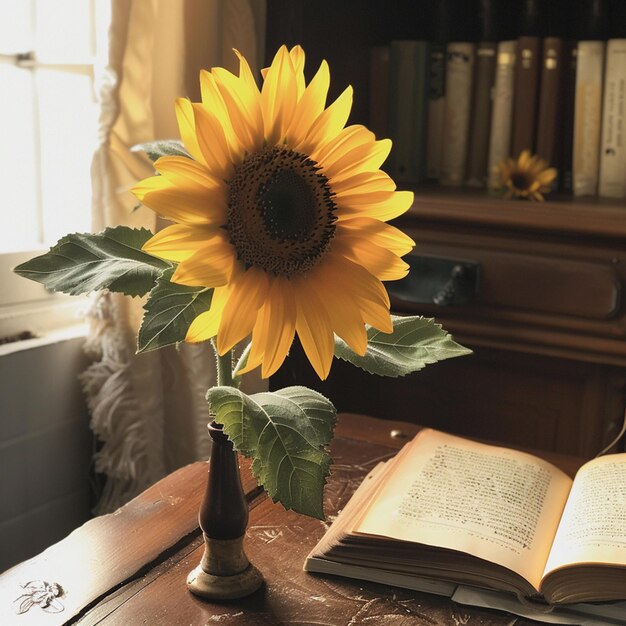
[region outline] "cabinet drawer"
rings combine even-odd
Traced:
[[[539,313],[572,316],[592,320],[606,320],[615,317],[621,309],[622,289],[620,277],[609,264],[598,263],[543,256],[535,256],[491,250],[483,250],[467,247],[443,248],[418,243],[415,254],[450,258],[460,261],[479,263],[480,269],[480,282],[474,302],[478,305]]]

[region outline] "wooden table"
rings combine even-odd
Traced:
[[[196,463],[174,472],[114,513],[90,521],[36,557],[18,565],[0,576],[0,625],[5,626],[55,626],[61,624],[97,625],[209,626],[213,624],[288,625],[444,625],[497,626],[531,624],[532,622],[501,613],[459,606],[445,598],[359,581],[308,574],[301,569],[306,556],[326,530],[328,524],[287,511],[275,504],[257,486],[245,461],[242,465],[242,477],[250,508],[246,550],[251,561],[262,571],[267,585],[247,599],[221,604],[206,602],[191,595],[185,587],[186,574],[200,562],[203,546],[196,518],[206,482],[207,463]],[[348,413],[340,417],[332,447],[334,463],[326,492],[326,512],[330,522],[347,501],[364,476],[379,460],[390,458],[420,427],[402,422],[384,421]],[[59,584],[63,591],[50,608],[60,610],[51,614],[29,600],[41,599],[22,587],[33,580]],[[581,462],[570,457],[548,454],[544,455],[572,475]],[[15,608],[32,604],[27,611],[17,616]]]

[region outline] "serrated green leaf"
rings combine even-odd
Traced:
[[[141,247],[153,234],[145,228],[135,229],[123,226],[108,228],[100,234],[84,234],[76,233],[65,236],[45,254],[34,258],[18,266],[14,270],[17,274],[43,284],[50,290],[76,295],[106,288],[112,291],[132,296],[144,295],[152,289],[159,274],[172,265],[143,251]]]
[[[144,151],[151,161],[155,161],[164,156],[181,156],[191,158],[191,156],[185,149],[181,141],[177,140],[162,140],[158,141],[148,142],[133,146],[131,151]]]
[[[253,459],[252,472],[274,501],[280,501],[286,509],[292,509],[299,513],[323,519],[323,488],[331,460],[326,448],[331,439],[336,419],[336,410],[330,401],[317,392],[301,386],[293,386],[274,392],[259,393],[250,396],[233,387],[213,387],[207,393],[210,410],[216,417],[216,421],[221,424],[237,450]]]
[[[210,308],[213,293],[213,289],[201,287],[191,287],[170,282],[174,267],[165,271],[157,280],[156,286],[152,290],[144,307],[145,312],[138,335],[138,352],[149,351],[183,341],[191,323],[196,317]]]
[[[450,334],[432,319],[415,316],[392,316],[393,332],[386,334],[368,326],[368,346],[364,356],[360,356],[353,352],[341,338],[335,336],[335,356],[350,362],[370,373],[392,377],[399,377],[423,369],[426,365],[447,359],[470,354],[472,351],[455,342]]]

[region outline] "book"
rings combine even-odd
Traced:
[[[418,183],[424,180],[426,173],[426,143],[428,84],[430,67],[430,51],[428,42],[407,40],[391,41],[390,74],[390,94],[389,125],[393,148],[390,161],[391,173],[396,181]]]
[[[557,37],[546,37],[543,42],[539,99],[536,142],[536,154],[545,160],[551,166],[556,168],[559,173],[561,172],[561,146],[563,138],[561,132],[561,117],[563,113],[563,95],[566,65],[565,58],[566,48],[564,39]]]
[[[516,41],[511,40],[500,42],[497,49],[496,70],[492,100],[492,112],[489,137],[488,168],[489,187],[497,186],[499,180],[495,175],[494,170],[502,160],[508,157],[510,153],[510,144],[514,87],[514,71],[516,47]]]
[[[532,454],[470,440],[425,428],[391,460],[378,465],[367,477],[304,562],[305,571],[331,573],[448,595],[458,585],[465,585],[503,594],[540,613],[561,605],[568,607],[579,603],[625,601],[626,592],[626,453],[610,454],[583,464],[573,480],[557,467]]]
[[[516,159],[523,150],[529,150],[534,154],[535,148],[535,140],[539,82],[540,75],[541,39],[535,36],[520,36],[517,41],[513,114],[511,148],[511,155]]]
[[[573,149],[575,93],[577,48],[576,42],[566,41],[564,82],[563,80],[563,110],[561,124],[561,170],[558,176],[560,190],[567,193],[573,193]]]
[[[475,44],[467,42],[450,42],[446,47],[445,108],[441,160],[440,181],[441,185],[454,186],[462,185],[464,181],[468,142],[474,60]]]
[[[369,128],[375,134],[378,139],[387,137],[389,133],[389,106],[390,84],[390,46],[382,45],[380,46],[374,46],[370,48],[370,84],[369,117],[370,123]]]
[[[573,191],[576,196],[596,195],[598,184],[602,105],[602,93],[604,64],[605,42],[598,40],[578,41],[576,77],[573,161]]]
[[[466,185],[473,187],[485,187],[487,175],[487,164],[489,145],[489,129],[491,121],[492,93],[495,78],[497,46],[494,42],[478,42],[476,49],[475,73],[472,100],[472,110],[469,135],[469,145],[467,162]]]
[[[427,178],[438,181],[440,174],[443,129],[445,113],[445,45],[437,42],[431,42],[429,82],[428,118],[427,139]]]
[[[610,197],[622,198],[626,197],[626,48],[626,39],[612,39],[607,42],[606,53],[606,64],[604,86],[599,177],[599,196]]]

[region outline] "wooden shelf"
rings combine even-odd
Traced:
[[[291,384],[306,384],[331,397],[341,410],[374,414],[383,418],[414,420],[418,414],[424,423],[450,432],[583,455],[594,455],[620,428],[624,417],[626,380],[626,201],[550,194],[544,202],[506,200],[478,189],[401,185],[416,192],[412,208],[393,222],[415,240],[414,256],[474,262],[480,276],[474,299],[459,306],[437,306],[418,297],[419,291],[395,293],[395,311],[432,317],[474,352],[473,356],[439,363],[414,376],[392,379],[372,376],[340,361],[334,363],[330,378],[321,385],[297,345],[273,381],[274,388]],[[354,104],[349,123],[368,125],[370,102],[369,48],[398,39],[427,39],[433,35],[427,24],[435,4],[403,0],[385,4],[375,0],[330,1],[273,0],[268,2],[267,39],[268,58],[282,43],[303,45],[311,73],[326,58],[332,73],[329,103],[350,83],[354,88]],[[451,277],[443,275],[440,288],[454,287]],[[417,270],[411,277],[426,284],[432,276],[421,276]]]
[[[618,239],[626,238],[626,202],[595,197],[575,198],[561,196],[541,202],[534,202],[518,200],[505,200],[499,197],[489,195],[482,190],[464,189],[454,189],[430,186],[426,187],[412,187],[416,197],[408,215],[421,221],[456,223],[471,225],[518,228],[554,234],[571,234]]]

